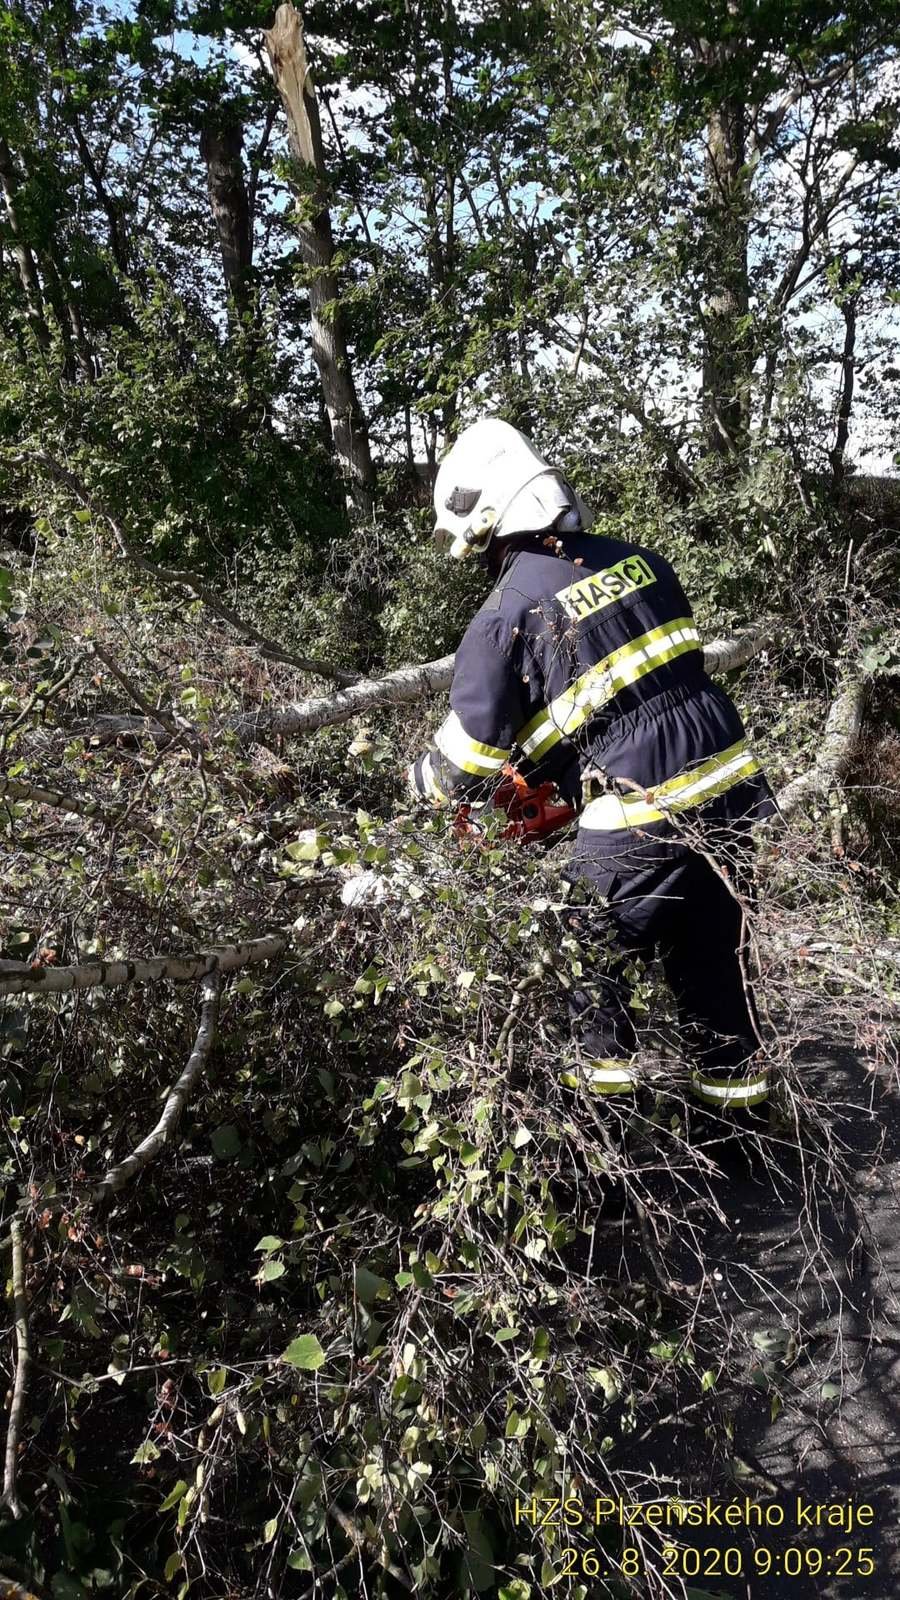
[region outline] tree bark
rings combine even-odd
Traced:
[[[782,820],[786,822],[812,798],[825,796],[840,785],[858,747],[870,682],[860,665],[855,665],[850,670],[833,702],[824,726],[815,761],[809,770],[795,778],[780,790],[776,797]]]
[[[852,411],[855,383],[855,355],[858,297],[857,293],[849,291],[841,301],[840,307],[844,322],[844,338],[841,362],[841,375],[837,414],[835,441],[829,456],[834,486],[839,488],[845,476],[845,455]]]
[[[193,1048],[185,1068],[170,1090],[159,1118],[154,1128],[123,1161],[108,1169],[92,1190],[91,1199],[96,1203],[102,1202],[119,1191],[160,1153],[173,1134],[186,1104],[207,1064],[215,1038],[221,991],[221,975],[217,972],[203,979],[201,1015]]]
[[[206,167],[209,198],[218,238],[226,290],[239,317],[243,317],[249,306],[249,271],[251,267],[253,250],[251,212],[243,165],[243,130],[238,122],[225,126],[211,120],[202,130],[200,138],[200,153]]]
[[[46,351],[50,344],[50,335],[45,316],[43,296],[34,255],[22,232],[17,206],[18,180],[10,148],[4,137],[0,134],[0,187],[3,193],[11,240],[11,246],[25,300],[27,318],[41,351]]]
[[[263,710],[251,717],[242,718],[238,732],[250,742],[256,733],[293,735],[344,722],[376,708],[413,703],[448,689],[453,677],[454,654],[427,663],[401,668],[381,679],[363,680],[334,695],[312,697],[300,702]],[[737,669],[758,654],[773,637],[776,624],[766,622],[731,639],[711,641],[704,649],[704,666],[708,672],[725,672]]]
[[[17,1354],[16,1367],[7,1429],[2,1500],[16,1521],[24,1514],[18,1498],[17,1486],[18,1456],[25,1416],[25,1405],[31,1357],[25,1258],[21,1221],[17,1218],[11,1223],[10,1238],[12,1253],[12,1277]]]
[[[743,101],[727,97],[712,113],[708,123],[706,173],[709,219],[703,365],[703,406],[707,444],[711,451],[730,456],[740,449],[749,424],[749,395],[752,361],[747,320],[749,316],[748,244],[745,131],[746,111]],[[715,58],[724,63],[723,47],[716,47]]]
[[[188,981],[270,960],[284,952],[288,945],[287,934],[273,933],[255,939],[184,955],[170,955],[145,958],[86,962],[71,966],[46,966],[0,960],[0,996],[17,993],[58,993],[97,987],[116,987],[134,983],[155,983],[161,981]]]
[[[349,505],[366,516],[372,515],[376,479],[365,421],[354,384],[334,263],[334,243],[327,201],[327,177],[317,98],[308,65],[301,16],[290,2],[278,7],[272,29],[263,32],[274,78],[287,114],[290,150],[309,175],[309,187],[299,194],[298,229],[302,259],[307,267],[313,353],[319,374],[336,454],[346,483]]]

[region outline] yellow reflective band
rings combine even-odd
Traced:
[[[438,750],[456,767],[475,776],[491,776],[508,760],[510,751],[497,748],[473,739],[466,733],[456,713],[452,711],[438,730],[435,739]]]
[[[769,1089],[768,1074],[764,1073],[751,1078],[720,1079],[694,1072],[691,1079],[692,1092],[707,1103],[719,1105],[753,1105],[764,1101],[768,1096]]]
[[[656,786],[650,792],[653,804],[638,794],[606,794],[588,803],[581,816],[581,826],[591,831],[617,831],[663,821],[668,817],[712,799],[760,770],[759,762],[742,738],[732,746],[693,768]]]
[[[562,738],[569,736],[625,688],[684,653],[700,648],[699,634],[691,618],[679,618],[654,629],[621,647],[592,666],[547,706],[536,714],[516,735],[516,742],[533,761],[539,759]]]
[[[438,784],[433,772],[430,752],[423,760],[421,768],[421,777],[425,787],[426,795],[436,804],[440,806],[448,804],[448,797]]]
[[[608,1058],[587,1062],[581,1070],[581,1077],[573,1070],[564,1071],[559,1077],[565,1087],[576,1088],[582,1085],[594,1093],[606,1094],[631,1093],[637,1088],[637,1081],[631,1069],[632,1061],[630,1057],[625,1059]]]
[[[657,581],[653,571],[643,557],[634,555],[610,567],[594,573],[557,592],[555,597],[573,622],[578,622],[589,617],[639,588],[649,586]]]

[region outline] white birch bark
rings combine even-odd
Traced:
[[[169,1141],[208,1061],[215,1037],[221,992],[221,973],[217,971],[203,979],[201,1016],[193,1048],[185,1068],[170,1090],[158,1121],[151,1131],[124,1160],[108,1169],[92,1191],[91,1199],[97,1203],[120,1191],[141,1170],[152,1162]]]
[[[284,933],[273,933],[257,938],[184,955],[167,955],[144,958],[86,962],[67,966],[47,966],[0,960],[0,996],[24,992],[39,993],[58,993],[97,987],[111,988],[134,983],[156,983],[162,981],[190,981],[216,973],[224,973],[270,960],[285,952],[289,937]]]

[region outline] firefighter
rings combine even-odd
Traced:
[[[437,806],[484,801],[511,759],[535,783],[553,778],[563,799],[580,809],[577,845],[568,872],[576,926],[599,926],[610,939],[610,959],[569,1000],[576,1057],[562,1078],[594,1090],[609,1112],[633,1107],[639,1078],[631,998],[635,961],[660,956],[690,1051],[692,1097],[708,1119],[727,1122],[730,1132],[760,1122],[769,1087],[743,957],[752,824],[776,807],[732,699],[705,673],[701,643],[688,601],[673,568],[656,552],[590,531],[590,516],[576,492],[521,433],[501,419],[484,418],[463,431],[440,465],[435,482],[436,540],[456,560],[479,556],[496,581],[456,652],[449,714],[407,776],[414,795]]]

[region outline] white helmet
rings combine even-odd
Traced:
[[[492,537],[505,538],[523,532],[538,532],[552,528],[562,532],[590,526],[591,517],[580,498],[557,470],[552,468],[523,434],[500,418],[485,418],[464,429],[440,464],[435,483],[434,502],[436,515],[435,540],[457,560],[486,550]]]

